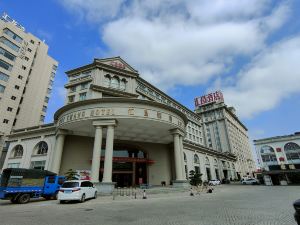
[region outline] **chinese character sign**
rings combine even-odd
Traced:
[[[210,93],[206,95],[199,97],[195,98],[195,105],[196,107],[200,106],[214,102],[224,102],[224,100],[223,95],[221,91],[217,91],[213,93]]]

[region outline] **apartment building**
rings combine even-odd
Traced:
[[[30,127],[43,124],[51,91],[54,78],[57,68],[58,63],[48,55],[48,46],[41,40],[32,34],[27,32],[24,27],[4,13],[0,20],[0,125],[0,135],[2,134],[2,143],[4,143],[5,135],[9,134],[12,130],[26,127]],[[0,157],[1,155],[2,146],[0,146]],[[1,161],[0,166],[1,169]]]
[[[228,107],[224,102],[223,94],[219,91],[208,94],[195,99],[196,113],[201,116],[204,130],[205,140],[207,147],[226,153],[231,153],[237,156],[237,160],[235,164],[236,176],[239,178],[250,175],[256,170],[255,165],[247,131],[248,131],[244,124],[239,120],[233,107]]]

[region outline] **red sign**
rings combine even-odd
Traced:
[[[285,161],[284,157],[280,157],[279,160],[280,161]]]
[[[222,93],[221,91],[217,91],[213,93],[210,93],[206,95],[199,97],[195,98],[195,105],[196,107],[204,105],[215,102],[224,102],[224,98]]]
[[[281,148],[276,148],[276,152],[281,152]]]
[[[111,64],[110,65],[115,67],[119,69],[125,69],[126,68],[124,64],[120,62],[114,61],[109,63]]]
[[[152,164],[156,162],[153,160],[152,160],[145,158],[139,158],[123,157],[113,157],[113,162],[130,162],[145,163]],[[104,161],[105,156],[104,158],[102,155],[101,160],[102,161]]]

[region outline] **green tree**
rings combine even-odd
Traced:
[[[195,170],[191,170],[189,173],[189,180],[191,185],[193,186],[197,186],[202,184],[202,180],[201,178],[202,174],[194,171]]]
[[[77,172],[72,169],[69,169],[65,174],[67,180],[77,180],[77,176],[76,178]]]

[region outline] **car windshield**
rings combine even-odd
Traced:
[[[61,186],[64,188],[68,188],[79,187],[79,183],[77,182],[66,182]]]

